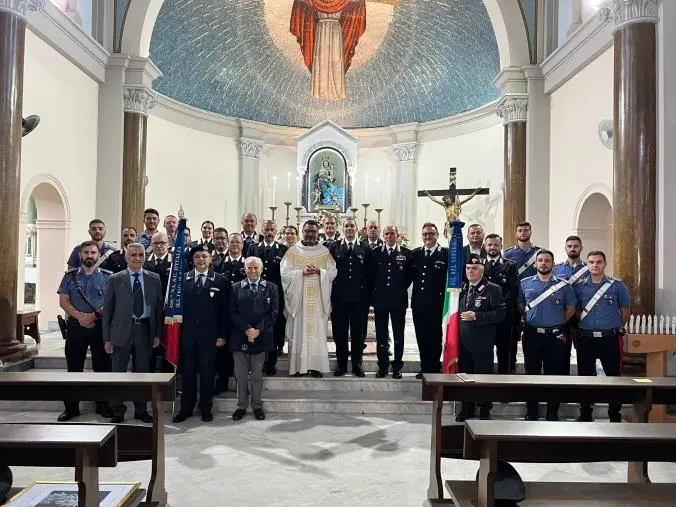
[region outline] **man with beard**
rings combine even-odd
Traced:
[[[202,235],[200,239],[192,243],[191,247],[206,245],[210,252],[213,252],[214,248],[213,239],[213,235],[215,227],[213,222],[210,220],[204,220],[201,225],[201,235]]]
[[[334,372],[335,377],[347,374],[348,354],[351,358],[353,375],[360,377],[365,376],[362,366],[364,331],[364,314],[371,297],[373,268],[370,248],[362,246],[357,239],[357,226],[354,218],[346,218],[343,224],[343,240],[331,243],[329,250],[336,263],[337,272],[331,292],[331,320],[333,337],[336,347],[337,367]],[[350,345],[348,349],[348,333],[350,337]]]
[[[323,245],[328,248],[331,244],[339,240],[340,238],[340,234],[337,230],[337,220],[334,216],[326,215],[323,220],[322,226],[324,231],[320,239]]]
[[[607,265],[605,253],[601,251],[593,251],[588,254],[587,263],[589,275],[574,285],[577,302],[578,315],[577,346],[579,375],[592,376],[596,374],[596,359],[600,360],[606,376],[620,376],[624,347],[623,345],[624,325],[629,320],[631,309],[631,297],[623,282],[605,275],[605,269]],[[621,403],[609,403],[608,414],[611,422],[621,422]],[[592,422],[592,406],[588,404],[581,404],[581,412],[578,420],[584,422]]]
[[[180,366],[182,377],[181,411],[172,419],[176,423],[184,421],[193,414],[197,399],[197,374],[200,378],[199,402],[202,421],[209,422],[213,420],[212,410],[214,390],[215,359],[218,349],[224,348],[229,326],[228,299],[229,285],[224,277],[210,269],[211,263],[211,255],[207,244],[195,245],[191,250],[194,269],[187,273],[184,282],[183,322],[181,328],[180,353]]]
[[[524,315],[523,346],[526,374],[533,375],[562,375],[565,355],[567,350],[566,342],[568,338],[564,333],[564,324],[575,314],[576,300],[572,287],[567,282],[553,275],[554,255],[550,250],[540,249],[536,255],[536,275],[522,280],[520,288],[519,303],[521,311]],[[547,402],[547,421],[558,421],[559,402]],[[538,419],[538,402],[528,401],[526,420],[533,421]]]
[[[442,333],[442,316],[446,289],[448,262],[448,249],[438,244],[438,229],[434,223],[424,223],[422,230],[423,246],[413,250],[409,267],[413,284],[411,303],[415,331],[420,357],[420,370],[415,377],[422,380],[423,373],[441,373]]]
[[[285,300],[287,319],[286,334],[289,338],[289,374],[298,376],[308,374],[317,377],[330,370],[327,341],[327,323],[331,305],[331,293],[332,283],[337,274],[335,261],[326,247],[318,243],[319,223],[314,220],[307,220],[303,226],[303,240],[289,249],[283,259],[280,267],[280,271]]]
[[[88,348],[91,350],[93,370],[97,372],[111,372],[111,360],[104,349],[101,320],[101,313],[107,290],[109,273],[96,267],[96,263],[99,257],[99,245],[94,241],[86,241],[77,248],[82,262],[79,268],[66,272],[58,289],[60,307],[66,312],[68,326],[65,350],[68,372],[83,372]],[[79,401],[64,401],[65,409],[58,417],[58,422],[64,422],[80,415],[79,408]],[[96,412],[104,417],[109,418],[113,416],[107,402],[99,400],[96,404]]]
[[[178,230],[178,218],[174,215],[167,215],[164,220],[163,225],[168,238],[169,246],[171,248],[175,247],[177,228]]]
[[[138,243],[142,244],[147,250],[150,248],[151,238],[157,231],[159,223],[159,212],[153,208],[144,209],[143,218],[145,229],[138,237]]]
[[[212,266],[215,271],[222,274],[222,265],[225,261],[228,255],[228,230],[222,227],[218,227],[214,229],[213,236],[213,243],[214,249],[212,252]]]
[[[559,278],[567,280],[572,287],[588,275],[589,270],[586,264],[579,258],[583,249],[581,238],[574,235],[567,238],[565,244],[565,248],[567,256],[567,260],[556,265],[553,271],[554,275]],[[567,342],[567,356],[565,360],[565,368],[566,374],[570,374],[570,358],[572,346],[576,344],[576,330],[578,322],[575,315],[566,323],[566,335],[570,338]]]
[[[104,242],[106,232],[105,223],[99,219],[94,219],[89,222],[88,231],[92,241],[96,244],[99,249],[99,257],[97,261],[97,267],[101,265],[114,251],[116,249],[111,245]],[[81,258],[79,253],[80,245],[74,247],[67,261],[68,270],[71,270],[80,266],[81,262]]]
[[[498,374],[507,374],[514,373],[511,362],[512,350],[516,351],[518,344],[518,337],[513,336],[513,322],[518,311],[517,305],[519,290],[519,283],[516,264],[512,261],[504,258],[501,254],[502,246],[502,241],[499,235],[494,233],[486,236],[485,243],[486,261],[484,275],[486,279],[500,287],[505,305],[505,317],[496,327],[496,347],[498,366]]]
[[[262,279],[273,283],[277,288],[281,288],[280,264],[288,248],[275,240],[277,234],[276,223],[272,220],[265,220],[263,224],[263,231],[264,241],[249,249],[249,257],[253,256],[259,258],[263,264]],[[264,366],[263,371],[267,376],[274,376],[277,372],[276,366],[278,357],[282,354],[285,336],[286,320],[283,314],[284,304],[283,294],[279,294],[278,301],[278,309],[273,329],[274,350],[268,352]]]
[[[101,263],[100,267],[113,273],[116,273],[125,270],[127,267],[127,263],[125,258],[126,254],[126,247],[130,244],[136,242],[137,232],[133,226],[128,226],[123,228],[122,233],[122,248],[111,253],[106,260]]]
[[[257,216],[253,213],[247,212],[242,215],[241,222],[242,229],[241,233],[241,237],[244,243],[243,250],[243,256],[249,256],[247,251],[250,246],[255,245],[263,241],[263,236],[256,233],[257,221]]]

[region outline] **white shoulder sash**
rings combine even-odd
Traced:
[[[552,294],[568,284],[567,280],[562,280],[556,284],[552,286],[537,297],[531,302],[525,306],[525,311],[529,311],[533,309],[541,303],[550,297]]]
[[[614,282],[614,279],[609,279],[604,285],[600,287],[590,300],[581,313],[580,320],[581,321],[585,318],[596,305],[601,298]]]

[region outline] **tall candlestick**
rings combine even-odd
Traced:
[[[304,208],[301,206],[297,207],[295,207],[297,223],[297,227],[299,230],[300,232],[300,211]]]
[[[366,227],[368,219],[367,218],[367,208],[371,205],[368,203],[362,203],[361,205],[364,209],[364,219],[363,217],[364,223],[364,227]]]
[[[358,210],[358,208],[354,207],[352,208],[350,208],[350,212],[351,210],[353,214],[353,218],[356,218],[356,214]]]
[[[286,224],[284,225],[288,226],[289,224],[289,209],[292,204],[293,203],[286,201],[288,202],[284,202],[284,204],[286,207],[286,218],[285,216]]]
[[[272,196],[272,200],[271,205],[274,205],[275,203],[276,184],[277,178],[276,176],[273,176],[273,181]]]
[[[377,220],[378,226],[380,229],[381,225],[381,216],[380,216],[383,210],[383,208],[375,208],[375,210],[377,214]]]
[[[275,221],[275,211],[277,208],[277,206],[270,206],[269,208],[271,211],[272,215],[271,220],[274,221]]]

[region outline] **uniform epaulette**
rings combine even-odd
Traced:
[[[69,274],[77,271],[80,268],[72,268],[70,269],[65,271],[65,274]]]
[[[265,280],[261,278],[259,281],[259,284],[264,287],[268,284],[267,283],[266,280]]]
[[[100,268],[98,269],[103,273],[110,275],[114,273],[113,272],[109,270]]]

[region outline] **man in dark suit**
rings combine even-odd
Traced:
[[[347,367],[348,355],[351,355],[353,376],[361,377],[365,376],[362,366],[364,310],[370,299],[372,288],[372,261],[371,250],[360,244],[356,237],[357,231],[356,221],[352,218],[346,218],[343,224],[344,240],[332,243],[328,248],[336,263],[337,275],[333,282],[331,294],[331,302],[332,306],[331,319],[333,339],[336,345],[337,368],[334,372],[335,377],[347,374]],[[348,351],[348,333],[350,337],[351,346]]]
[[[484,245],[484,231],[483,226],[475,223],[468,226],[467,234],[468,244],[463,247],[463,262],[467,262],[470,254],[474,254],[478,255],[482,258],[486,258],[486,251]],[[466,274],[464,276],[466,282]]]
[[[214,250],[212,252],[212,267],[217,273],[222,273],[222,264],[226,259],[228,255],[228,231],[223,227],[214,228],[213,239]]]
[[[263,231],[264,241],[249,249],[250,256],[254,256],[260,258],[263,263],[263,271],[261,277],[265,280],[273,283],[278,287],[279,299],[277,317],[274,326],[274,336],[275,350],[268,353],[264,367],[264,373],[269,376],[274,376],[277,372],[276,366],[278,357],[282,354],[285,338],[286,319],[283,314],[284,304],[283,291],[279,290],[281,283],[280,264],[288,248],[275,240],[277,230],[275,221],[271,220],[267,220],[263,222]]]
[[[130,244],[136,242],[137,236],[137,230],[132,226],[127,226],[122,229],[122,248],[113,252],[101,263],[100,268],[111,272],[116,273],[124,270],[128,267],[125,258],[125,249]]]
[[[386,226],[383,231],[384,241],[383,247],[372,249],[374,272],[373,293],[372,298],[375,319],[378,365],[377,378],[382,378],[387,376],[389,368],[389,339],[388,324],[391,318],[393,332],[394,350],[394,360],[392,364],[392,377],[397,380],[402,378],[401,370],[403,366],[404,334],[406,310],[408,306],[408,288],[411,282],[410,271],[408,267],[411,251],[404,247],[396,244],[398,233],[396,226]]]
[[[243,245],[242,252],[245,258],[248,254],[248,249],[253,246],[254,246],[263,241],[263,236],[257,233],[256,234],[257,220],[257,216],[253,213],[247,212],[242,215],[241,222],[242,229],[241,233],[241,237],[243,241]]]
[[[238,421],[244,416],[249,404],[249,393],[251,396],[251,404],[256,420],[265,420],[262,402],[263,378],[263,366],[267,352],[275,350],[273,329],[278,310],[278,287],[273,283],[260,278],[264,263],[258,257],[248,257],[245,262],[247,278],[232,285],[230,296],[230,317],[233,325],[228,346],[234,357],[234,368],[237,385],[237,408],[233,415],[233,420]],[[249,391],[249,380],[252,386]]]
[[[498,234],[493,233],[486,236],[485,245],[487,254],[484,275],[487,280],[501,287],[505,308],[505,317],[496,327],[496,348],[498,364],[498,374],[505,374],[514,373],[511,361],[512,351],[518,344],[518,338],[514,340],[513,333],[514,325],[513,321],[517,312],[517,307],[519,291],[519,284],[518,269],[515,262],[504,258],[501,253],[502,249],[502,240]]]
[[[422,379],[422,373],[441,373],[442,333],[442,315],[446,289],[448,254],[448,249],[438,244],[438,229],[434,223],[424,223],[422,231],[423,246],[413,250],[410,265],[413,286],[411,304],[414,325],[420,357],[420,370],[415,378]]]
[[[213,420],[212,410],[214,389],[215,360],[217,349],[224,347],[229,323],[227,300],[229,285],[224,277],[210,269],[212,259],[209,245],[203,244],[191,248],[194,269],[186,274],[184,284],[183,321],[181,329],[180,352],[180,366],[182,377],[181,411],[172,419],[177,423],[182,422],[193,415],[197,399],[197,378],[198,372],[200,379],[199,397],[202,421],[209,422]]]
[[[489,374],[493,373],[493,349],[495,342],[496,326],[504,320],[505,307],[502,296],[502,291],[499,286],[488,281],[484,276],[484,259],[472,253],[466,262],[465,270],[468,281],[462,288],[459,301],[459,341],[458,370],[462,373]],[[456,422],[462,422],[474,416],[475,408],[475,402],[463,402],[461,411],[456,417]],[[490,419],[490,403],[480,403],[480,419]]]
[[[159,346],[163,328],[163,297],[159,275],[143,269],[145,258],[145,247],[137,242],[127,246],[126,253],[127,269],[110,276],[103,311],[102,319],[104,347],[107,353],[112,355],[112,372],[126,372],[130,356],[134,357],[133,372],[148,372],[152,348]],[[153,420],[152,416],[148,414],[146,401],[134,401],[135,411],[134,418],[150,424]],[[122,423],[126,408],[123,401],[117,400],[111,403],[111,409],[114,415],[111,422]]]

